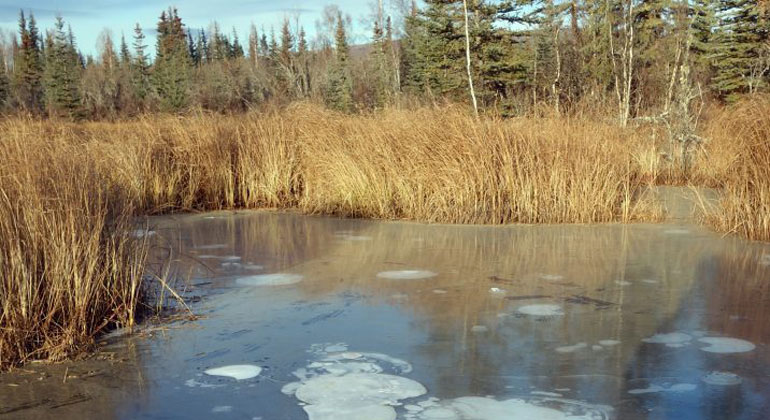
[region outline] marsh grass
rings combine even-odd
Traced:
[[[149,243],[132,235],[139,215],[238,208],[283,208],[318,214],[449,223],[579,223],[648,221],[660,218],[659,208],[641,197],[654,178],[644,171],[635,155],[647,144],[640,134],[605,123],[565,118],[517,119],[474,118],[452,107],[411,111],[388,111],[375,115],[343,116],[304,103],[279,112],[233,116],[194,115],[181,117],[158,116],[117,123],[81,123],[11,119],[0,122],[0,276],[0,366],[5,367],[33,359],[63,359],[90,347],[96,335],[113,327],[133,325],[145,288],[142,284]]]
[[[710,171],[713,178],[720,180],[721,192],[720,205],[705,211],[707,223],[717,230],[726,233],[734,233],[753,240],[770,241],[770,98],[765,97],[743,102],[725,110],[714,117],[707,129],[712,142],[707,149],[709,156],[710,167],[703,166],[703,171]]]

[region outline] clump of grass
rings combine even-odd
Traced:
[[[719,206],[707,212],[706,221],[718,231],[736,233],[749,239],[770,241],[770,117],[770,98],[756,98],[727,109],[715,117],[709,126],[712,140],[711,155],[722,157],[719,171],[722,187],[722,194]]]
[[[17,122],[3,123],[4,138],[0,145],[0,240],[0,369],[32,359],[59,360],[73,355],[92,345],[95,336],[108,328],[133,325],[140,297],[142,269],[147,247],[129,234],[132,210],[131,204],[109,186],[104,185],[100,176],[94,169],[92,157],[80,153],[78,146],[30,136],[44,127],[39,123],[27,121],[21,125]]]

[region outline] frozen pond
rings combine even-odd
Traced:
[[[717,235],[692,225],[511,226],[507,227],[447,226],[337,219],[265,212],[240,212],[166,217],[150,220],[155,259],[173,259],[173,272],[185,281],[185,294],[199,319],[152,326],[136,337],[109,339],[96,359],[56,366],[33,365],[17,373],[0,376],[0,413],[10,418],[150,418],[368,420],[487,419],[770,419],[770,246]]]

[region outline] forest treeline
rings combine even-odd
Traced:
[[[418,3],[401,0],[379,6],[371,21],[371,42],[353,47],[350,38],[352,19],[333,6],[325,8],[312,41],[298,23],[285,19],[276,30],[251,26],[245,36],[221,29],[215,22],[207,30],[188,27],[175,7],[162,12],[156,25],[157,41],[152,55],[142,26],[137,24],[133,35],[115,40],[108,30],[102,33],[97,56],[82,54],[72,28],[59,16],[53,28],[41,30],[31,12],[19,12],[18,34],[0,45],[0,107],[3,112],[78,118],[113,118],[151,112],[181,112],[192,108],[235,113],[268,104],[310,100],[347,113],[415,102],[460,101],[472,103],[481,111],[515,116],[545,109],[558,113],[589,109],[610,110],[623,123],[634,117],[670,113],[678,102],[687,108],[693,99],[727,102],[768,90],[770,83],[770,12],[762,0],[429,0]]]

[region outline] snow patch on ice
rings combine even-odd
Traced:
[[[584,348],[587,348],[587,343],[583,342],[570,346],[564,346],[558,347],[554,350],[560,353],[571,353]]]
[[[678,332],[669,333],[657,334],[651,337],[643,339],[642,341],[648,343],[660,344],[664,344],[671,347],[679,347],[690,343],[693,338],[692,336],[684,333]]]
[[[739,353],[748,352],[755,349],[755,344],[745,340],[727,337],[705,337],[698,339],[698,341],[709,345],[705,347],[701,347],[701,350],[713,353]]]
[[[668,392],[688,392],[697,389],[697,385],[693,384],[685,383],[677,383],[667,387],[659,385],[650,385],[648,388],[632,389],[627,392],[634,395],[653,393]]]
[[[432,271],[422,270],[397,270],[395,271],[389,271],[379,272],[376,277],[380,278],[398,280],[414,280],[434,277],[438,274]]]
[[[738,385],[742,383],[742,378],[738,375],[730,372],[712,371],[702,377],[702,381],[706,383],[711,385],[726,386]]]
[[[550,304],[534,304],[520,307],[516,310],[520,313],[525,315],[545,317],[554,316],[559,316],[564,315],[563,309],[560,305]]]
[[[252,286],[256,287],[269,286],[277,286],[292,285],[300,282],[304,279],[302,275],[281,273],[276,273],[272,274],[256,275],[244,277],[236,279],[236,283],[243,286]]]
[[[209,369],[203,372],[211,376],[220,376],[229,377],[238,380],[243,380],[253,378],[261,374],[262,368],[252,365],[229,365],[221,367]]]

